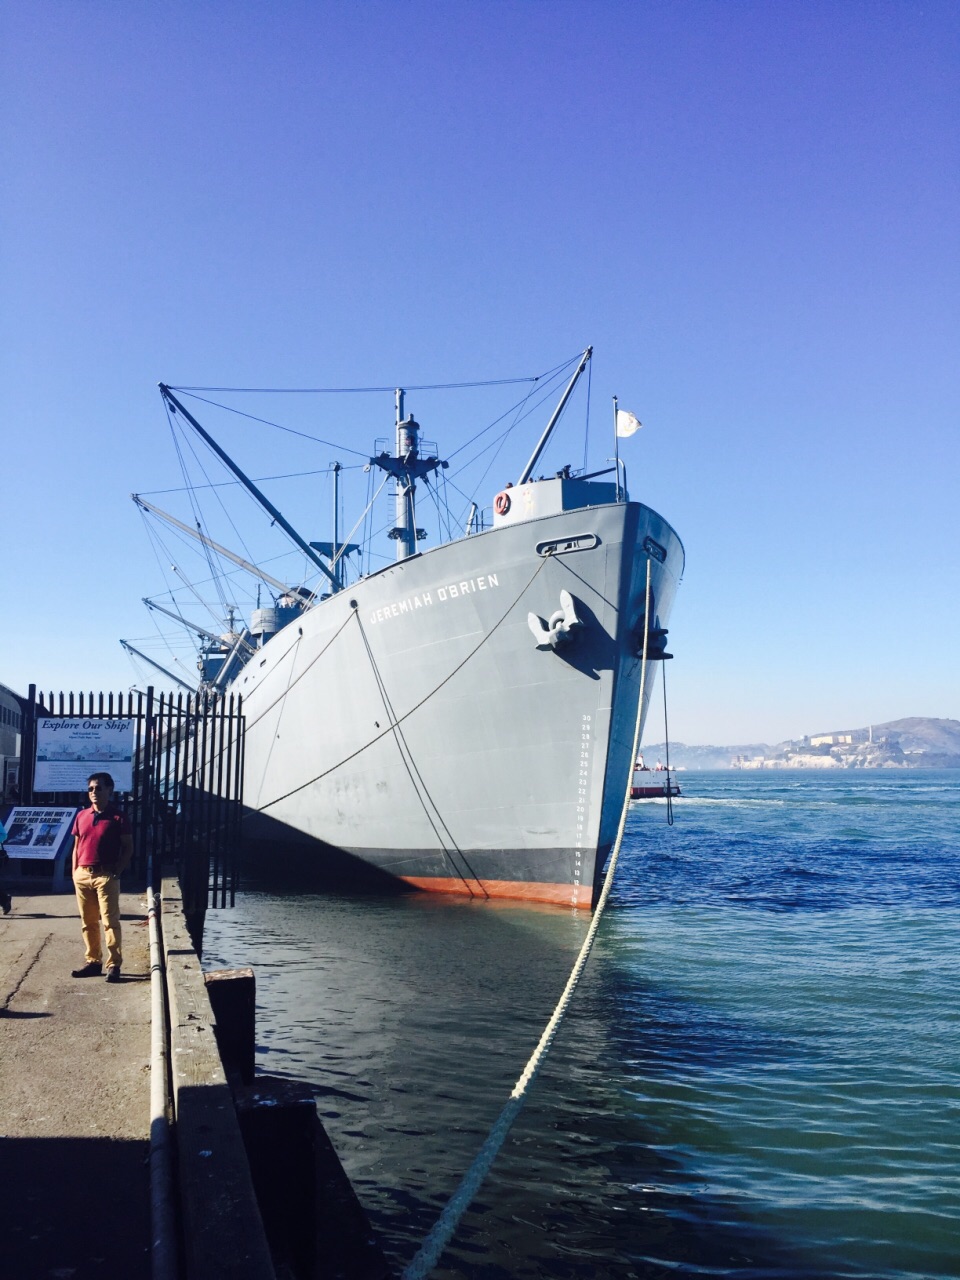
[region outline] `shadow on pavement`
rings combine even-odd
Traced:
[[[0,1198],[0,1232],[4,1275],[24,1280],[36,1280],[61,1275],[80,1280],[113,1276],[120,1280],[150,1280],[150,1228],[148,1140],[0,1138],[0,1166],[5,1172],[3,1194]],[[96,1086],[86,1090],[66,1075],[63,1087],[74,1089],[78,1107],[97,1106]]]

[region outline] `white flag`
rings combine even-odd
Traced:
[[[616,433],[617,437],[627,437],[632,435],[642,427],[642,424],[634,414],[623,410],[618,409],[616,413]]]

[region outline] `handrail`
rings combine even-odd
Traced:
[[[169,1066],[165,981],[160,930],[160,893],[154,889],[153,861],[151,857],[147,883],[151,997],[150,1147],[149,1155],[151,1217],[151,1280],[178,1280],[176,1226],[171,1152]]]

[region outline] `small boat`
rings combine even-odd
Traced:
[[[678,783],[672,780],[670,770],[659,763],[654,771],[644,764],[642,755],[635,764],[631,794],[631,800],[672,797],[681,795],[680,787]],[[638,774],[648,774],[652,772],[660,776],[656,781],[638,778]]]

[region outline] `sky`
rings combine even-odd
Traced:
[[[589,421],[591,465],[609,458],[611,396],[645,423],[622,447],[631,493],[664,515],[683,539],[688,560],[670,623],[670,737],[690,744],[767,742],[916,715],[960,718],[958,423],[960,416],[960,9],[956,4],[786,0],[328,2],[3,0],[0,6],[0,395],[5,607],[0,682],[17,689],[124,689],[151,679],[119,646],[119,639],[158,636],[141,600],[167,591],[170,570],[129,497],[183,483],[157,385],[234,387],[410,386],[537,376],[593,345],[588,401],[580,392],[550,462],[583,464],[582,430]],[[244,411],[294,425],[355,454],[301,440],[300,469],[358,461],[393,424],[392,396],[243,399]],[[465,407],[431,392],[407,398],[427,436],[457,448],[531,390],[520,384],[468,393]],[[290,471],[294,438],[226,414],[218,437],[257,478]],[[534,442],[552,406],[544,404],[508,442],[483,481],[486,505]],[[296,482],[313,538],[329,538],[330,479]]]

